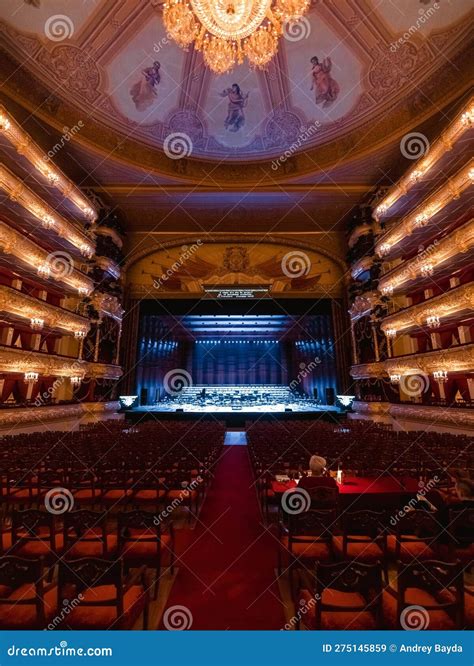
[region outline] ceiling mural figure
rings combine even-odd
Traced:
[[[332,78],[330,74],[332,67],[332,63],[329,57],[324,58],[321,63],[317,56],[311,57],[312,72],[312,80],[311,91],[315,91],[315,101],[317,105],[322,104],[324,109],[329,106],[337,99],[340,91],[340,87],[336,80]]]
[[[237,132],[245,123],[244,109],[247,105],[249,97],[249,91],[245,94],[241,91],[240,86],[235,82],[230,88],[224,89],[220,95],[222,97],[227,97],[229,102],[227,116],[224,123],[226,129],[232,132]]]
[[[160,70],[161,66],[159,61],[155,61],[151,67],[145,68],[142,72],[142,78],[138,82],[134,84],[130,91],[130,94],[137,110],[140,111],[144,111],[150,107],[156,99],[158,95],[158,91],[157,89],[161,79]]]

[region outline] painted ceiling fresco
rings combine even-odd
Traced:
[[[297,152],[323,143],[380,114],[436,68],[441,68],[468,28],[467,15],[472,6],[471,0],[414,0],[315,1],[306,19],[284,32],[278,54],[265,72],[253,71],[246,65],[238,66],[230,75],[214,76],[203,66],[200,54],[179,49],[166,35],[161,19],[161,0],[13,0],[0,3],[0,35],[7,49],[57,97],[75,105],[79,118],[91,119],[150,146],[165,148],[170,135],[181,134],[189,139],[189,151],[194,157],[243,160],[277,157],[285,150]]]

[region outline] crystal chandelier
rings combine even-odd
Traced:
[[[241,64],[247,58],[251,66],[262,69],[270,62],[278,49],[278,39],[282,34],[284,24],[300,20],[309,8],[310,0],[167,0],[164,6],[163,16],[166,29],[169,34],[180,47],[187,48],[194,43],[195,48],[202,51],[205,63],[215,73],[222,74],[232,69],[236,63]]]

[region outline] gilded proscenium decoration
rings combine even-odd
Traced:
[[[463,311],[474,312],[474,283],[462,285],[443,294],[416,305],[406,308],[401,312],[390,315],[382,319],[381,328],[385,333],[390,329],[394,329],[399,333],[417,327],[425,327],[427,322],[428,317],[435,315],[442,321]]]
[[[457,255],[470,251],[474,246],[474,220],[472,219],[451,234],[439,242],[430,254],[427,262],[433,269],[434,274],[438,267]],[[415,281],[423,276],[423,263],[418,256],[401,264],[388,273],[382,276],[379,281],[378,288],[382,293],[392,293],[400,290],[406,283]]]
[[[366,256],[363,257],[354,264],[351,270],[351,275],[354,280],[358,278],[361,274],[365,272],[371,268],[374,262],[373,257]]]
[[[22,128],[4,106],[0,104],[0,131],[16,149],[18,153],[22,155],[48,180],[49,184],[56,188],[78,208],[86,219],[90,221],[96,221],[98,214],[90,201],[66,175],[48,159],[46,161],[44,152]]]
[[[40,318],[43,322],[44,326],[54,329],[59,329],[74,334],[80,331],[86,335],[90,328],[90,324],[87,319],[76,314],[50,304],[42,300],[29,295],[7,286],[0,285],[0,311],[12,314],[18,317],[34,320]]]
[[[473,185],[471,174],[474,163],[474,159],[464,167],[451,179],[428,199],[407,216],[403,218],[400,222],[396,224],[380,237],[376,245],[376,251],[379,256],[389,255],[394,246],[403,241],[407,236],[411,235],[418,226],[424,226],[430,223],[430,219],[444,208],[452,201],[457,198],[466,190]]]
[[[442,350],[437,350],[418,354],[414,354],[404,357],[396,357],[380,362],[351,366],[351,375],[354,379],[375,378],[382,378],[393,375],[407,376],[421,372],[428,375],[442,368],[449,372],[472,372],[474,368],[474,344],[469,344]]]
[[[122,369],[117,366],[98,363],[92,363],[72,358],[67,358],[43,353],[10,348],[0,348],[0,373],[7,373],[24,374],[28,372],[36,372],[39,376],[66,377],[85,377],[116,380],[122,376]]]
[[[86,256],[92,257],[95,251],[95,246],[86,235],[80,232],[75,226],[60,215],[37,195],[9,170],[4,166],[0,166],[0,188],[6,192],[11,200],[17,202],[39,220],[44,226],[46,225],[60,236],[64,238]]]
[[[169,0],[164,5],[163,18],[167,31],[180,47],[186,48],[193,44],[197,50],[202,51],[205,64],[218,75],[232,70],[236,62],[240,64],[247,58],[251,66],[263,69],[272,59],[278,50],[278,40],[286,23],[299,20],[307,11],[310,4],[309,0],[188,0]]]
[[[0,249],[6,254],[10,254],[19,260],[21,263],[25,263],[34,270],[38,270],[39,267],[47,265],[50,257],[47,251],[40,247],[36,244],[8,225],[0,221]],[[94,284],[92,280],[81,272],[75,269],[71,264],[70,270],[63,271],[56,276],[52,273],[51,278],[67,286],[73,291],[88,294],[92,292],[94,288]]]

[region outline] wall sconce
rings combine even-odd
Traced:
[[[391,248],[390,244],[386,243],[384,243],[380,246],[379,250],[379,254],[381,257],[385,256],[389,253]]]
[[[393,328],[390,328],[385,331],[385,335],[389,338],[392,338],[396,337],[397,333],[397,329]]]
[[[78,290],[78,294],[82,296],[88,296],[90,292],[90,290],[86,287],[78,287],[77,290]]]
[[[44,321],[43,319],[34,317],[35,318],[31,318],[30,325],[30,327],[34,330],[40,330],[42,329],[44,325]]]
[[[86,244],[82,244],[80,248],[81,254],[86,257],[89,258],[91,258],[93,256],[93,252],[92,248],[88,245]]]
[[[429,216],[427,212],[422,212],[424,213],[421,213],[415,217],[415,222],[416,226],[421,227],[425,227],[429,220]]]
[[[460,122],[466,127],[471,127],[474,123],[474,107],[473,107],[461,115]]]
[[[95,211],[90,207],[85,207],[82,209],[86,218],[92,221],[95,219],[96,215]]]
[[[37,267],[37,272],[39,276],[45,278],[49,278],[51,273],[50,265],[46,264],[42,264]]]
[[[11,125],[10,121],[9,120],[4,114],[0,114],[0,130],[5,131],[9,129]]]
[[[423,172],[419,170],[415,170],[411,173],[410,178],[411,180],[415,182],[416,182],[423,176]]]
[[[423,265],[420,270],[421,274],[423,277],[427,277],[432,276],[434,272],[434,268],[433,265],[428,263],[428,264]]]
[[[383,295],[387,296],[391,296],[393,293],[394,288],[393,285],[389,285],[384,287],[383,286],[382,291]]]
[[[38,380],[39,374],[35,372],[25,372],[24,377],[24,381],[27,383],[34,383]]]
[[[80,340],[85,338],[86,336],[86,331],[82,330],[77,330],[74,332],[74,336],[75,338]]]
[[[429,328],[436,328],[440,326],[440,318],[436,315],[432,315],[427,317],[426,321]]]
[[[70,381],[72,385],[77,387],[78,386],[82,383],[82,377],[80,376],[71,376],[70,379]]]
[[[42,216],[41,214],[41,222],[43,227],[47,229],[51,229],[54,225],[55,221],[53,217],[47,214],[43,214]]]
[[[448,381],[448,372],[445,370],[438,370],[433,372],[433,376],[436,381],[440,383],[444,383]]]
[[[399,384],[401,379],[401,375],[399,374],[391,374],[390,376],[390,380],[391,384]]]

